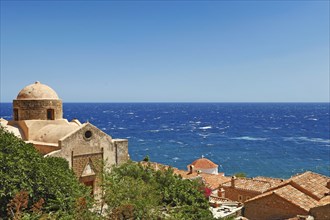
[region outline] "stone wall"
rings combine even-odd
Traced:
[[[129,157],[128,152],[128,140],[124,139],[113,139],[113,142],[116,149],[116,165],[120,165],[128,161]]]
[[[47,120],[47,109],[54,109],[54,120],[63,118],[62,101],[63,100],[13,100],[13,119],[15,119],[15,109],[19,110],[18,111],[18,120]]]
[[[295,217],[298,215],[308,215],[308,212],[294,205],[283,199],[275,194],[270,194],[270,195],[254,200],[246,202],[244,205],[244,216],[250,219],[265,219],[269,220],[282,219],[286,219]]]
[[[312,215],[313,216],[315,220],[321,220],[330,219],[330,204],[326,204],[326,205],[315,207],[310,210],[310,215]]]
[[[227,198],[231,200],[240,202],[244,202],[249,199],[261,194],[260,192],[251,191],[238,189],[239,188],[229,187],[223,187],[225,195],[225,198]]]

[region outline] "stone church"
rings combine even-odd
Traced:
[[[80,181],[86,185],[91,187],[93,194],[97,192],[97,184],[98,180],[97,175],[100,169],[101,162],[104,161],[107,168],[113,165],[119,165],[125,162],[129,159],[128,150],[128,139],[114,139],[90,123],[82,123],[75,119],[69,122],[67,119],[63,118],[63,109],[62,101],[54,90],[48,86],[39,82],[27,86],[18,93],[17,97],[13,102],[13,120],[9,121],[0,118],[0,122],[3,127],[28,143],[32,143],[39,152],[46,156],[62,157],[68,161],[70,166]]]

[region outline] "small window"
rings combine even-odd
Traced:
[[[250,196],[246,196],[246,200],[249,200],[251,197]]]
[[[47,109],[47,120],[54,120],[54,109]]]
[[[92,136],[92,132],[88,130],[88,131],[85,132],[84,136],[86,139],[90,139]]]
[[[14,120],[17,121],[19,120],[18,114],[18,110],[16,107],[14,110]]]
[[[243,196],[242,195],[238,195],[238,201],[241,202],[243,201]]]

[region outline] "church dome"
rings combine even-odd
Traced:
[[[21,90],[17,96],[17,100],[21,100],[28,99],[28,100],[45,99],[58,100],[59,98],[57,94],[53,89],[48,86],[44,84],[42,84],[38,81],[33,84],[27,86]]]
[[[207,169],[216,168],[219,166],[210,160],[205,158],[200,158],[191,163],[191,165],[193,165],[195,169]]]

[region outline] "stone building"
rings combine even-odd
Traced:
[[[194,161],[190,164],[187,167],[189,172],[194,173],[192,172],[197,172],[204,173],[213,174],[217,175],[218,173],[218,165],[213,162],[210,160],[206,158],[202,157]]]
[[[63,112],[62,101],[54,90],[47,85],[37,82],[27,86],[20,91],[13,103],[13,120],[9,121],[2,119],[0,121],[5,128],[28,143],[32,143],[39,152],[46,156],[62,157],[68,161],[69,165],[82,183],[91,187],[93,193],[97,193],[97,184],[98,180],[97,175],[100,169],[101,162],[104,161],[106,167],[122,164],[129,159],[128,152],[128,141],[125,139],[114,139],[90,123],[81,123],[76,119],[69,121],[63,118]]]
[[[330,178],[310,171],[303,173],[295,176],[275,187],[269,189],[265,192],[245,202],[244,204],[245,210],[243,215],[249,219],[286,219],[293,218],[299,215],[304,216],[312,215],[316,220],[329,219],[329,209],[330,201],[329,196]]]
[[[233,176],[230,181],[223,183],[220,187],[219,193],[219,197],[226,198],[233,201],[237,201],[242,203],[248,200],[265,192],[269,189],[278,185],[284,181],[276,178],[262,177],[247,178],[241,177],[242,178],[237,178]]]

